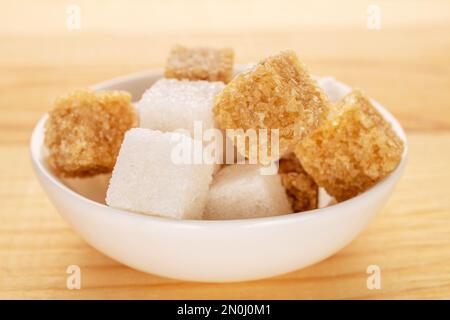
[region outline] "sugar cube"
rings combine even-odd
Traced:
[[[131,103],[131,97],[129,93],[116,91],[93,92],[89,90],[78,90],[56,100],[54,108],[49,114],[45,130],[45,145],[49,150],[48,162],[58,175],[69,177],[84,177],[112,171],[125,132],[137,124],[137,114]]]
[[[330,117],[323,125],[300,142],[296,147],[295,152],[305,170],[311,175],[318,185],[325,188],[328,194],[340,201],[348,199],[366,190],[394,170],[401,158],[403,150],[403,142],[392,129],[390,125],[375,108],[367,97],[359,91],[355,90],[343,98],[337,105]]]
[[[186,135],[172,132],[168,133],[142,128],[135,128],[126,133],[112,176],[107,193],[106,202],[109,206],[152,215],[156,215],[180,219],[201,219],[206,201],[208,189],[212,180],[213,164],[189,164],[189,162],[181,162],[176,155],[177,146],[184,141],[193,144],[192,139]]]
[[[191,81],[172,79],[160,79],[149,89],[145,92],[137,105],[140,118],[140,127],[163,131],[166,132],[181,129],[187,129],[193,137],[194,133],[194,122],[197,121],[202,125],[202,129],[206,130],[214,127],[214,122],[212,114],[213,101],[216,95],[224,88],[223,82]]]
[[[324,188],[319,188],[318,197],[318,208],[323,208],[331,206],[338,203],[337,200],[329,195]]]
[[[292,209],[283,186],[279,175],[262,175],[260,171],[261,165],[239,164],[235,164],[226,166],[214,176],[213,182],[209,191],[205,210],[204,219],[211,220],[219,220],[240,219],[273,216],[291,213]]]
[[[170,78],[194,80],[221,81],[227,83],[231,79],[233,71],[233,66],[234,54],[233,50],[229,48],[217,49],[200,47],[194,48],[188,48],[178,45],[171,50],[167,63],[165,71],[165,77]]]
[[[298,159],[292,151],[282,157],[279,162],[279,174],[281,177],[283,185],[285,189],[294,212],[300,212],[315,209],[318,207],[318,187],[314,180],[308,175],[301,165]]]
[[[213,112],[219,127],[223,129],[253,129],[257,131],[264,129],[270,131],[275,129],[279,130],[279,152],[272,152],[270,144],[267,149],[270,157],[278,159],[296,141],[318,127],[326,117],[329,109],[329,103],[326,96],[310,76],[305,67],[301,64],[293,51],[287,50],[263,60],[253,68],[236,76],[216,98]],[[251,146],[245,150],[247,157]]]
[[[350,93],[352,90],[351,88],[339,82],[335,79],[332,77],[327,76],[325,77],[318,78],[317,82],[324,92],[326,92],[328,98],[331,103],[336,103],[344,96]]]

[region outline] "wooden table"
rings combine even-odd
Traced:
[[[54,1],[3,1],[0,17],[0,298],[274,298],[357,298],[450,298],[450,1],[340,1],[340,7],[335,2],[259,1],[141,1],[74,1],[81,10],[81,30],[67,30],[67,3]],[[228,284],[190,283],[162,278],[133,270],[106,257],[89,246],[59,216],[40,187],[31,169],[28,153],[29,135],[38,118],[51,107],[56,96],[116,76],[164,65],[169,48],[176,43],[189,45],[234,46],[238,63],[251,62],[283,48],[294,48],[315,75],[332,75],[345,82],[363,89],[390,109],[407,131],[410,150],[409,162],[405,173],[390,201],[381,213],[359,237],[344,249],[330,258],[306,269],[262,281]],[[68,290],[66,268],[70,265],[80,265],[82,272],[82,290]],[[381,269],[381,290],[367,290],[368,265],[378,265]],[[378,3],[381,15],[381,29],[367,29],[367,18],[376,18],[369,3]]]

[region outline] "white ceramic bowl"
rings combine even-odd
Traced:
[[[251,280],[269,277],[300,269],[324,259],[341,249],[357,236],[387,201],[404,168],[407,154],[406,137],[400,125],[390,113],[376,103],[379,109],[405,143],[405,150],[400,164],[390,175],[366,192],[347,201],[325,208],[300,213],[274,217],[228,221],[194,221],[172,220],[110,208],[103,203],[106,176],[89,179],[60,180],[48,169],[44,160],[46,151],[43,144],[46,115],[37,124],[32,135],[30,147],[32,162],[39,181],[58,211],[86,241],[101,252],[122,263],[136,269],[166,277],[196,281],[221,282]],[[119,78],[94,86],[94,90],[117,89],[130,91],[135,101],[156,80],[162,76],[161,69]],[[350,89],[330,77],[320,81],[332,100],[337,99]]]

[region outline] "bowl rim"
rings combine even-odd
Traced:
[[[243,219],[223,220],[198,220],[174,219],[114,208],[87,198],[71,189],[59,180],[55,175],[45,168],[41,160],[41,154],[44,141],[45,122],[48,118],[48,113],[44,114],[38,121],[33,129],[29,145],[29,151],[31,160],[36,170],[48,181],[67,195],[78,201],[83,202],[87,205],[97,207],[98,209],[110,211],[110,213],[142,221],[169,224],[179,226],[202,227],[206,226],[209,227],[227,225],[247,227],[251,225],[264,225],[268,223],[283,223],[298,219],[302,220],[317,219],[331,214],[335,215],[335,209],[340,208],[344,212],[347,207],[352,206],[365,201],[365,199],[375,193],[389,183],[395,183],[400,177],[405,167],[408,155],[408,142],[404,130],[398,121],[388,110],[375,100],[371,98],[371,101],[377,109],[392,126],[393,129],[404,143],[404,149],[400,161],[395,169],[389,174],[373,186],[364,192],[354,197],[331,206],[322,208],[276,216],[263,217]],[[94,85],[89,88],[95,91],[105,90],[111,86],[116,85],[121,82],[125,82],[152,77],[162,76],[162,69],[158,68],[139,72],[117,77],[111,79]],[[333,79],[350,91],[351,87],[335,79]]]

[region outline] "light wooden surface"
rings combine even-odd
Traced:
[[[119,1],[70,1],[81,7],[81,30],[69,32],[66,27],[68,1],[11,1],[1,0],[0,18],[0,298],[306,298],[450,298],[450,1],[338,1],[272,1]],[[359,237],[343,250],[326,260],[308,268],[268,280],[233,284],[205,284],[176,281],[138,272],[109,259],[86,244],[57,213],[38,184],[31,169],[27,146],[32,128],[39,117],[50,108],[55,97],[75,88],[84,87],[112,77],[163,65],[169,48],[176,43],[192,45],[231,46],[235,48],[237,63],[250,62],[283,48],[294,48],[315,75],[332,75],[345,82],[363,89],[390,109],[407,130],[410,152],[407,169],[392,198],[381,213]],[[73,264],[81,266],[82,290],[66,290],[66,267]],[[367,6],[376,2],[381,10],[381,30],[370,30],[366,28]],[[370,265],[381,266],[381,290],[368,290],[366,268]]]

